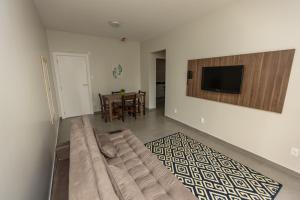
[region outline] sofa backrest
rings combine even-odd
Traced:
[[[70,143],[70,161],[69,184],[69,200],[119,200],[114,190],[111,182],[108,175],[104,158],[100,152],[94,135],[93,129],[89,121],[87,115],[83,117],[75,118],[72,122],[73,124],[71,128]]]

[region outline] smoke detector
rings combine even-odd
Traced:
[[[120,27],[120,22],[116,20],[111,20],[113,21],[109,21],[108,24],[114,28],[116,28]]]

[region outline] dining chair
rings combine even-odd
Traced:
[[[109,109],[108,105],[103,98],[103,97],[99,92],[100,106],[100,110],[102,119],[106,120],[104,121],[107,122],[109,115]]]
[[[121,102],[115,102],[114,101],[113,106],[115,109],[119,109],[122,105],[121,106]],[[122,91],[121,90],[117,91],[112,91],[112,94],[121,94]],[[123,91],[124,93],[125,91],[126,90]]]
[[[121,115],[123,123],[124,121],[126,112],[127,114],[128,112],[128,114],[133,116],[136,120],[136,115],[137,111],[136,106],[137,108],[137,95],[135,94],[131,94],[133,95],[123,95],[122,98],[122,110]]]
[[[104,119],[106,123],[107,122],[110,117],[109,109],[109,105],[107,101],[105,101],[105,100],[101,94],[99,92],[100,104],[102,119]],[[120,103],[118,102],[113,102],[112,105],[112,117],[113,119],[118,118],[120,119],[119,111],[120,113],[122,110],[122,105],[120,101]]]
[[[145,107],[146,103],[146,92],[139,90],[138,93],[140,94],[140,98],[138,100],[138,111],[140,114],[141,110],[140,110],[141,108],[142,106],[143,114],[144,115],[146,114],[145,110],[146,111]]]

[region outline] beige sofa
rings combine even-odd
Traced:
[[[143,144],[141,141],[128,130],[123,131],[118,133],[101,135],[101,138],[95,133],[89,121],[87,116],[75,118],[71,129],[70,150],[69,195],[69,200],[184,200],[196,200],[196,197],[164,166],[161,163]],[[101,140],[104,136],[109,139],[110,149],[108,150],[117,153],[109,156],[110,158],[104,156],[103,151]]]

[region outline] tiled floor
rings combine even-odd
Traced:
[[[283,184],[283,186],[276,199],[279,200],[300,200],[300,175],[288,173],[282,168],[252,154],[219,140],[199,131],[177,122],[171,119],[164,117],[162,108],[148,112],[145,116],[139,116],[136,120],[127,118],[124,123],[119,120],[114,121],[111,123],[106,123],[101,119],[100,115],[91,115],[90,118],[92,123],[97,129],[105,131],[111,131],[124,128],[128,128],[132,130],[137,137],[145,143],[158,138],[177,132],[182,132],[208,146],[230,157],[267,176]],[[59,140],[60,144],[69,140],[70,119],[67,119],[62,121],[60,129]]]

